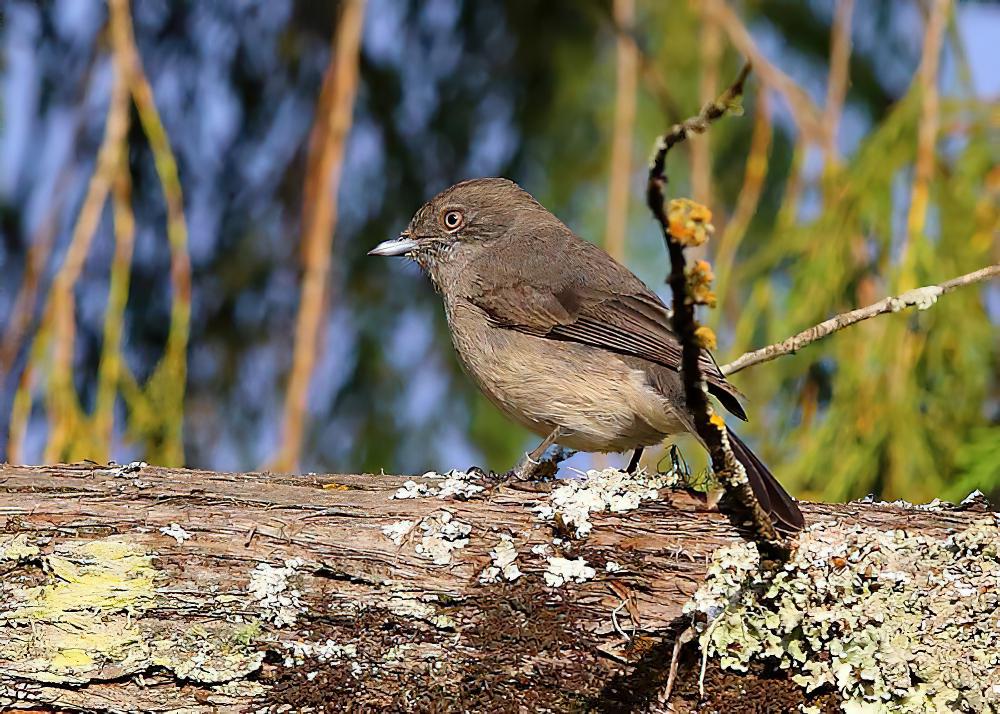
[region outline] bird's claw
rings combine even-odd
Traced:
[[[492,471],[488,472],[478,466],[473,465],[467,468],[466,472],[469,476],[479,480],[490,480],[494,475]]]

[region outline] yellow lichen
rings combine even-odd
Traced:
[[[153,556],[140,545],[120,538],[62,543],[46,556],[22,539],[0,547],[8,558],[13,551],[38,559],[48,578],[43,585],[19,586],[16,580],[6,584],[0,604],[0,680],[5,675],[36,681],[73,684],[142,672],[152,666],[161,666],[187,679],[209,683],[223,682],[259,669],[263,654],[251,646],[259,631],[259,626],[234,626],[226,624],[179,633],[170,629],[172,625],[144,617],[160,603],[155,584],[162,576],[153,563]]]
[[[698,260],[684,270],[687,284],[687,299],[688,304],[703,305],[714,308],[717,302],[716,294],[711,290],[711,284],[714,279],[714,274],[709,263],[704,260]]]
[[[686,247],[691,247],[701,245],[706,242],[714,231],[714,227],[711,223],[712,215],[710,210],[705,206],[685,198],[671,200],[668,205],[667,213],[669,230],[671,235],[677,242]]]
[[[99,540],[62,545],[44,559],[45,568],[53,577],[50,583],[36,588],[28,592],[31,603],[12,613],[16,617],[25,617],[37,620],[72,621],[80,613],[87,613],[96,610],[110,613],[147,606],[153,601],[155,572],[151,556],[135,545],[117,541]]]
[[[696,329],[694,334],[695,340],[699,347],[710,350],[715,349],[717,345],[716,335],[712,329],[706,326],[701,326]]]
[[[124,541],[107,539],[59,544],[52,553],[40,558],[49,580],[44,584],[11,591],[7,608],[0,612],[0,639],[7,641],[5,656],[17,670],[41,681],[82,682],[87,671],[98,670],[107,662],[136,664],[145,655],[141,634],[131,621],[131,616],[151,606],[155,599],[154,581],[157,575],[151,557],[140,546]]]

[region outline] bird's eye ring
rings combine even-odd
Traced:
[[[463,214],[457,210],[449,210],[444,212],[441,218],[442,223],[445,229],[449,231],[454,231],[460,228],[464,222]]]

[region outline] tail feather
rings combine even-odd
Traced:
[[[794,499],[781,485],[765,465],[733,431],[727,429],[729,439],[734,456],[744,467],[752,490],[763,510],[769,514],[777,530],[787,534],[792,534],[804,528],[805,520]]]

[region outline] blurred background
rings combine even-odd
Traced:
[[[365,256],[371,246],[398,233],[422,202],[458,179],[492,174],[513,177],[582,236],[605,247],[666,297],[666,251],[643,201],[646,164],[655,136],[720,93],[749,56],[755,63],[742,117],[726,119],[670,156],[671,192],[711,205],[718,230],[707,251],[717,276],[718,308],[703,316],[720,333],[719,362],[779,340],[837,313],[997,262],[1000,213],[1000,5],[939,0],[770,0],[758,2],[630,0],[4,0],[0,6],[0,460],[29,463],[89,458],[211,468],[398,473],[479,465],[506,470],[534,440],[486,403],[456,365],[437,296],[413,264]],[[876,318],[732,379],[748,396],[751,422],[740,429],[791,491],[801,497],[837,500],[873,493],[914,501],[963,497],[975,487],[1000,496],[1000,298],[995,283],[952,292],[929,309]],[[580,456],[570,466],[620,462],[621,458]]]

